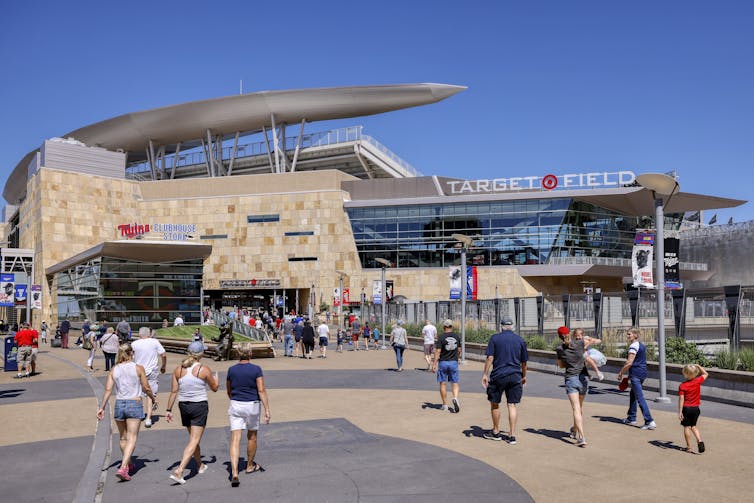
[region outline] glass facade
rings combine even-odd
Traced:
[[[361,262],[363,268],[380,268],[374,258],[387,258],[393,267],[443,267],[459,263],[459,249],[451,234],[465,234],[475,239],[473,248],[467,251],[468,265],[496,265],[547,264],[551,258],[593,256],[630,259],[636,228],[653,228],[652,218],[627,216],[586,203],[566,198],[556,199],[474,202],[458,202],[442,204],[347,208]],[[666,215],[666,229],[677,229],[682,215]]]
[[[179,312],[187,323],[201,323],[200,300],[203,260],[197,259],[161,264],[150,263],[105,257],[98,257],[60,272],[54,276],[54,287],[57,292],[59,318],[80,321],[86,318],[91,320],[117,322],[124,318],[137,326],[161,326],[163,319],[173,320]]]

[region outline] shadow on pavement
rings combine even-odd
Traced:
[[[657,440],[653,440],[648,442],[650,444],[656,447],[663,449],[675,450],[679,451],[686,452],[686,448],[676,444],[672,441]]]
[[[23,394],[26,390],[27,389],[11,389],[7,390],[1,390],[0,393],[0,399],[5,398],[14,398],[19,396]]]
[[[600,420],[598,421],[604,422],[608,422],[616,424],[620,424],[623,425],[623,419],[618,418],[611,416],[602,416],[596,415],[591,417]]]
[[[562,431],[558,430],[545,429],[525,428],[524,431],[535,434],[542,435],[546,437],[554,439],[559,440],[570,445],[572,443],[569,438],[569,432]]]
[[[424,402],[421,407],[423,409],[434,409],[439,410],[442,408],[442,404],[433,403],[429,402]]]
[[[472,437],[483,438],[483,434],[489,430],[476,425],[471,425],[470,427],[462,432],[466,437]]]

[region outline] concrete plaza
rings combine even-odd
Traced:
[[[151,429],[142,427],[135,453],[136,472],[131,483],[118,483],[115,474],[120,457],[113,421],[98,423],[95,414],[105,375],[103,358],[98,354],[94,379],[85,371],[86,350],[40,347],[38,376],[15,380],[11,372],[0,374],[0,414],[4,426],[0,435],[0,492],[5,502],[104,501],[224,501],[240,496],[258,501],[364,502],[525,501],[750,501],[754,486],[748,467],[754,448],[754,410],[703,401],[700,426],[708,451],[702,455],[685,454],[675,403],[664,405],[650,403],[658,428],[649,432],[621,424],[629,398],[611,385],[594,382],[585,405],[585,428],[589,447],[577,449],[567,435],[572,416],[559,376],[530,371],[520,410],[516,445],[482,439],[482,433],[490,427],[489,406],[480,383],[482,363],[468,361],[461,373],[461,411],[457,415],[441,411],[435,376],[426,371],[422,354],[408,350],[404,372],[396,373],[393,351],[328,352],[328,358],[307,360],[281,357],[254,361],[263,367],[272,411],[272,424],[262,426],[257,461],[267,469],[263,472],[241,476],[241,491],[229,487],[227,411],[228,400],[223,387],[210,397],[210,415],[201,450],[210,470],[199,476],[193,469],[182,487],[168,479],[189,437],[178,421],[168,424],[162,417],[170,388],[168,374],[161,379],[159,417]],[[231,362],[205,362],[220,373],[221,383]],[[179,363],[180,355],[168,354],[169,371]]]

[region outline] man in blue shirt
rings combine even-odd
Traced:
[[[503,393],[505,392],[508,410],[509,428],[508,444],[516,445],[515,431],[517,418],[517,404],[521,401],[523,386],[526,381],[528,354],[525,342],[521,337],[512,331],[513,321],[505,316],[502,320],[502,332],[492,335],[489,341],[486,353],[486,360],[482,380],[482,384],[486,389],[491,408],[493,428],[482,436],[487,439],[499,441],[505,439],[499,429],[500,414],[499,407]]]

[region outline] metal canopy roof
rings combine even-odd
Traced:
[[[61,136],[72,137],[88,146],[97,146],[112,150],[121,149],[129,153],[129,161],[146,159],[146,150],[151,140],[156,145],[165,146],[167,154],[174,152],[176,143],[181,142],[184,150],[200,145],[200,138],[206,138],[208,130],[227,139],[239,132],[243,134],[258,132],[271,127],[273,115],[276,125],[359,117],[371,115],[438,102],[466,89],[465,86],[429,83],[339,87],[255,92],[246,94],[190,102],[122,115],[76,129]],[[24,156],[6,181],[3,197],[14,205],[25,191],[27,168],[39,148]]]
[[[104,242],[46,269],[45,273],[49,276],[96,257],[104,256],[114,258],[141,261],[151,263],[164,263],[194,259],[203,259],[209,256],[212,250],[211,245],[179,241],[123,240]]]

